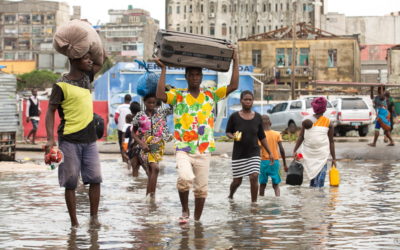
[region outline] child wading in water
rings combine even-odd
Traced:
[[[155,196],[156,187],[159,169],[159,163],[162,159],[165,144],[164,139],[168,136],[164,133],[168,133],[166,123],[166,116],[173,112],[170,108],[157,108],[157,100],[155,94],[148,94],[143,99],[145,106],[145,111],[139,111],[132,121],[133,126],[138,128],[138,134],[132,133],[134,140],[137,141],[140,148],[139,156],[141,163],[148,167],[148,181],[146,195],[153,199]]]
[[[282,143],[282,138],[280,133],[271,129],[272,123],[267,115],[262,116],[263,127],[267,142],[272,155],[274,160],[273,165],[270,160],[270,156],[266,150],[261,146],[261,160],[259,180],[260,186],[260,190],[259,195],[264,196],[266,185],[268,181],[268,177],[270,177],[272,181],[272,185],[276,196],[280,196],[280,191],[279,184],[281,180],[279,173],[279,168],[280,166],[279,159],[281,155],[285,172],[289,171],[286,164],[285,152]],[[278,147],[280,153],[278,153]]]

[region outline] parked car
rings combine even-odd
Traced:
[[[272,129],[282,131],[288,128],[292,131],[295,131],[296,128],[301,126],[301,124],[304,118],[305,117],[313,114],[313,111],[311,105],[313,98],[303,98],[305,99],[293,100],[287,101],[276,104],[273,109],[268,112],[272,123]],[[336,120],[336,110],[328,100],[327,109],[324,115],[329,118],[335,126]]]
[[[348,131],[354,130],[358,131],[359,136],[363,137],[368,134],[368,128],[370,124],[372,124],[374,119],[372,109],[363,98],[359,97],[341,97],[331,102],[336,109],[337,113],[337,124],[335,128],[335,135],[345,136]]]

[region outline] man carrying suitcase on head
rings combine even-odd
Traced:
[[[155,61],[161,68],[161,73],[157,89],[157,97],[164,102],[173,106],[174,114],[174,133],[176,153],[176,159],[178,175],[177,186],[182,207],[182,215],[180,218],[180,223],[187,223],[189,219],[190,213],[188,204],[189,194],[189,190],[193,185],[195,200],[195,204],[194,217],[195,221],[200,220],[208,190],[208,179],[210,159],[210,153],[215,150],[215,144],[213,135],[214,131],[214,119],[213,108],[216,103],[227,96],[238,88],[239,74],[238,62],[236,49],[234,49],[233,58],[233,68],[231,80],[229,85],[218,88],[207,88],[201,89],[200,85],[202,81],[202,68],[190,67],[186,68],[185,75],[188,85],[187,89],[171,89],[165,93],[166,66],[157,57]]]

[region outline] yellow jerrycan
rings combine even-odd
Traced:
[[[335,167],[337,166],[333,165],[330,170],[329,173],[330,186],[334,186],[335,187],[339,186],[340,182],[340,175],[339,170]]]

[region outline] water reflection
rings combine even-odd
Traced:
[[[207,200],[201,223],[190,222],[187,226],[179,226],[177,221],[180,211],[179,199],[175,187],[176,179],[174,158],[167,156],[158,181],[156,203],[148,202],[145,198],[146,178],[143,173],[137,178],[133,178],[127,168],[121,162],[103,162],[104,180],[100,208],[100,219],[103,225],[98,229],[89,227],[88,187],[80,186],[77,191],[78,218],[83,224],[76,230],[69,230],[69,220],[64,201],[63,190],[57,187],[57,175],[55,171],[4,173],[0,173],[0,248],[39,249],[261,249],[327,249],[348,248],[367,249],[386,248],[395,249],[399,247],[400,223],[400,198],[398,194],[400,190],[400,164],[393,162],[384,163],[355,161],[341,162],[340,167],[342,183],[336,188],[312,189],[306,186],[296,187],[281,185],[281,197],[274,197],[272,187],[267,187],[266,197],[260,197],[258,204],[249,204],[248,179],[244,181],[234,200],[227,200],[229,184],[231,180],[229,160],[213,158],[210,179],[210,194]]]

